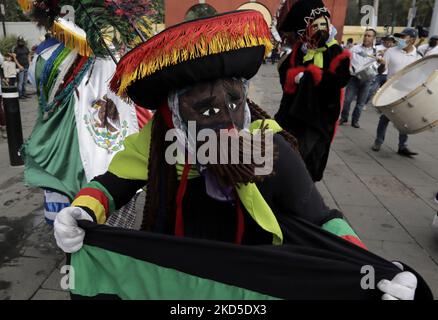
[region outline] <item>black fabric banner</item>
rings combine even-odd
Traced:
[[[186,238],[180,238],[158,234],[114,228],[80,220],[79,225],[86,230],[85,245],[96,247],[163,267],[172,269],[193,276],[214,281],[281,299],[300,300],[379,300],[383,294],[377,289],[377,283],[384,278],[390,280],[401,270],[392,263],[299,218],[292,217],[279,221],[284,234],[285,244],[281,246],[238,246],[233,244]],[[422,277],[406,265],[404,269],[417,275],[418,283],[415,300],[433,300],[432,293]],[[110,298],[103,295],[95,298]],[[73,300],[81,296],[72,295]],[[209,299],[209,297],[200,297],[200,299]],[[121,273],[125,270],[114,270]],[[82,276],[76,273],[75,278]]]

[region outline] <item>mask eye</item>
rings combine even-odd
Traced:
[[[202,115],[208,117],[218,114],[220,111],[220,109],[216,108],[211,108],[202,113]]]
[[[228,105],[229,109],[233,110],[233,111],[237,109],[237,104],[235,103],[229,103]]]

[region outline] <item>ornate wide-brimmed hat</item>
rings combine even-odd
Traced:
[[[330,12],[325,6],[322,0],[286,0],[282,5],[279,11],[278,17],[277,30],[285,32],[296,32],[299,36],[303,35],[308,25],[317,19],[324,16],[330,18]]]
[[[150,109],[157,109],[167,98],[168,93],[172,90],[183,88],[197,83],[220,78],[237,77],[250,79],[257,73],[264,59],[272,49],[270,30],[260,12],[251,10],[241,10],[186,22],[170,27],[137,47],[124,56],[119,63],[115,74],[111,82],[111,89],[124,99],[131,100],[140,106]]]

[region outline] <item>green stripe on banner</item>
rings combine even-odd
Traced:
[[[173,269],[166,268],[147,262],[92,246],[84,245],[82,249],[71,256],[71,262],[74,272],[74,288],[71,293],[87,297],[92,297],[102,294],[113,294],[122,299],[139,300],[256,300],[278,300],[277,298],[241,288],[187,274]]]
[[[322,228],[327,231],[340,237],[347,236],[354,236],[358,238],[359,238],[353,230],[349,225],[344,219],[337,218],[331,220],[323,225]]]

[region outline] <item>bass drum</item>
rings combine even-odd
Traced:
[[[373,105],[393,122],[395,126],[401,133],[408,134],[416,134],[432,128],[438,124],[438,55],[431,55],[408,66],[392,77],[377,93],[373,99]]]

